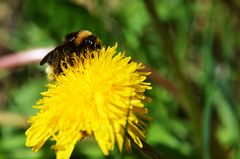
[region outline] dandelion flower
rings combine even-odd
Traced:
[[[57,159],[69,159],[76,143],[85,137],[90,136],[94,136],[98,144],[104,155],[109,155],[109,152],[114,149],[115,142],[121,151],[124,146],[128,149],[130,149],[132,141],[141,148],[142,144],[141,140],[144,140],[145,136],[144,128],[146,125],[143,121],[149,118],[147,115],[148,111],[144,106],[142,102],[145,97],[143,92],[147,89],[151,89],[150,83],[144,82],[149,73],[140,71],[144,68],[142,64],[130,61],[130,57],[126,57],[124,53],[116,53],[116,45],[113,47],[103,48],[97,51],[87,52],[85,56],[73,56],[74,65],[62,65],[63,73],[57,76],[54,81],[50,82],[47,86],[47,91],[42,93],[42,97],[33,107],[39,109],[38,113],[29,119],[30,126],[26,133],[26,146],[32,147],[33,151],[38,151],[49,138],[56,142],[52,147],[56,153]]]

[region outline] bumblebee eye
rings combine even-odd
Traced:
[[[91,46],[94,45],[94,41],[91,39],[86,39],[85,42],[87,46]]]
[[[97,41],[97,38],[94,36],[90,36],[88,37],[84,40],[84,44],[87,48],[91,49],[95,49],[97,44],[96,45]]]

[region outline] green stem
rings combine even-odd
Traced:
[[[202,154],[202,143],[201,136],[202,128],[201,113],[200,106],[197,105],[197,100],[192,91],[189,83],[185,78],[181,70],[180,71],[180,66],[178,61],[175,56],[173,47],[175,42],[171,39],[171,35],[168,30],[169,30],[167,25],[161,21],[159,20],[154,4],[152,0],[144,0],[144,1],[146,8],[150,15],[154,24],[154,26],[161,40],[161,43],[164,50],[165,56],[166,56],[169,63],[171,65],[175,75],[177,78],[180,89],[183,92],[181,97],[184,108],[191,119],[193,123],[195,134],[195,139],[197,139],[197,143],[199,151],[199,154]]]

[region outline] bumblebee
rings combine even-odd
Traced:
[[[91,32],[86,30],[82,30],[82,31],[73,32],[66,35],[63,44],[59,45],[55,49],[51,51],[41,60],[40,65],[47,63],[50,66],[46,69],[49,77],[53,76],[49,74],[59,75],[62,71],[61,64],[63,60],[67,60],[68,61],[66,62],[73,66],[73,62],[71,56],[72,58],[75,53],[79,57],[82,53],[83,55],[85,54],[87,50],[93,51],[96,50],[101,49],[102,45],[101,41],[94,35]]]

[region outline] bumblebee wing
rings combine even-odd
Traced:
[[[60,57],[59,53],[62,53],[64,50],[64,45],[61,45],[55,48],[55,49],[51,51],[41,60],[40,65],[42,65],[46,63],[50,64],[51,65],[52,63],[60,58],[59,55]]]
[[[54,54],[54,50],[50,52],[40,61],[40,65],[42,65],[50,61],[50,57],[51,59],[53,52]]]

